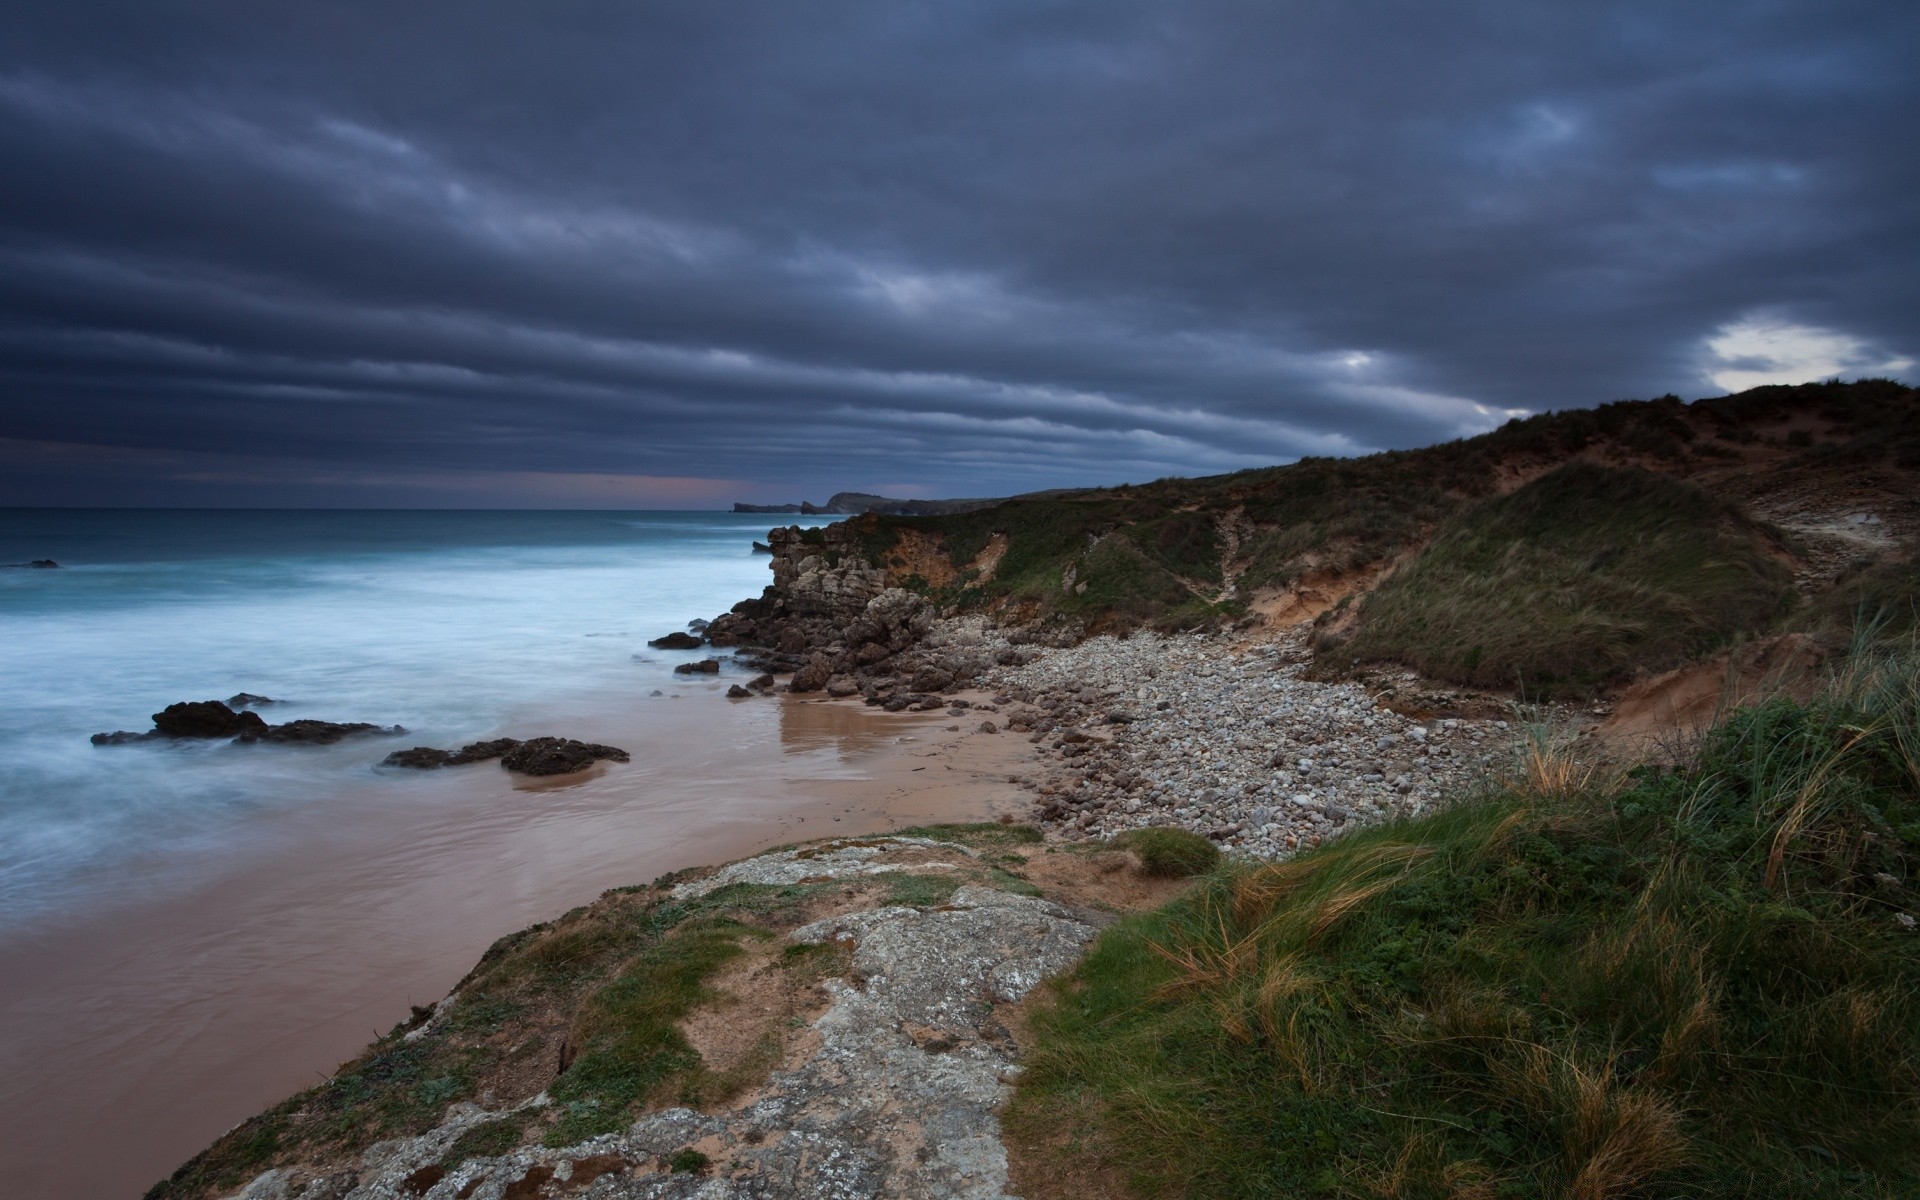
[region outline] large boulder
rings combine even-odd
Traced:
[[[689,633],[676,631],[652,640],[647,643],[651,648],[674,650],[691,650],[700,648],[704,644],[701,638]]]
[[[629,753],[619,748],[556,737],[539,737],[522,742],[501,757],[501,765],[505,769],[527,775],[544,776],[567,774],[582,770],[601,759],[625,763],[630,761]]]
[[[849,675],[836,675],[829,678],[825,685],[825,689],[828,695],[837,698],[845,698],[859,693],[860,687],[859,682]]]
[[[955,681],[953,673],[937,666],[929,665],[922,668],[914,674],[908,686],[913,692],[932,693],[945,691],[953,687]]]
[[[712,658],[707,658],[699,661],[679,664],[674,667],[674,672],[681,674],[717,674],[720,667],[719,660]]]
[[[198,702],[181,702],[169,705],[160,712],[152,715],[156,735],[169,738],[211,738],[232,737],[265,730],[267,725],[263,718],[253,712],[237,712],[217,699]]]
[[[798,693],[818,691],[824,687],[833,674],[833,663],[825,654],[815,653],[803,666],[796,670],[789,684],[789,690]]]

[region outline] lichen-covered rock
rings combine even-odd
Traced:
[[[930,872],[954,868],[965,860],[978,857],[976,851],[956,843],[915,837],[884,837],[833,841],[774,851],[725,866],[704,877],[676,885],[672,894],[677,901],[692,900],[736,883],[784,886],[807,880],[836,880],[899,872]],[[882,860],[903,846],[939,851],[952,861],[929,861],[907,864]]]

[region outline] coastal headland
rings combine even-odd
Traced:
[[[464,979],[319,1083],[234,1128],[148,1196],[294,1198],[1259,1195],[1273,1186],[1343,1195],[1643,1195],[1667,1186],[1720,1195],[1737,1178],[1793,1180],[1795,1195],[1892,1194],[1914,1181],[1920,836],[1914,550],[1920,546],[1920,392],[1870,381],[1755,391],[1687,406],[1673,397],[1542,416],[1428,450],[1047,496],[929,517],[863,515],[825,528],[770,531],[772,584],[699,631],[747,684],[728,703],[913,719],[969,770],[980,811],[855,838],[844,829],[727,863],[723,848],[498,941]]]

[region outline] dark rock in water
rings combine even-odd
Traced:
[[[430,747],[415,747],[410,749],[392,752],[379,765],[423,770],[434,769],[450,765],[453,757],[452,752]]]
[[[695,662],[678,664],[674,669],[674,673],[685,674],[717,674],[720,666],[719,661],[713,657]]]
[[[775,684],[774,677],[770,674],[762,674],[749,681],[748,687],[762,690],[771,689]]]
[[[451,757],[450,765],[457,765],[488,760],[500,757],[522,744],[521,739],[499,738],[467,744]]]
[[[660,697],[664,695],[663,691],[659,689],[654,689],[649,694],[650,697]]]
[[[687,628],[689,632],[696,634],[703,634],[709,627],[711,623],[705,619],[699,619],[697,618],[688,622]]]
[[[161,736],[155,732],[137,733],[129,731],[95,733],[89,740],[95,745],[120,745],[155,740]]]
[[[169,738],[207,738],[230,737],[262,731],[267,728],[266,722],[253,712],[237,712],[217,699],[198,702],[182,702],[169,705],[161,712],[152,715],[156,735]]]
[[[647,644],[654,649],[683,650],[697,649],[704,644],[701,638],[688,633],[675,631],[660,638],[650,640]]]
[[[732,684],[729,688],[726,694],[728,698],[749,698],[754,697],[755,693],[737,684]]]
[[[277,704],[281,702],[268,697],[251,693],[241,692],[229,698],[226,702],[228,706],[236,710]]]
[[[124,731],[93,735],[92,742],[97,745],[114,745],[156,739],[197,739],[232,738],[236,743],[271,742],[294,744],[332,744],[350,736],[362,734],[398,735],[406,732],[402,726],[382,727],[366,723],[337,723],[308,719],[270,726],[257,714],[250,711],[236,711],[224,702],[210,701],[176,703],[153,715],[155,728],[150,733],[137,734]],[[273,703],[266,698],[240,694],[232,699],[261,703]]]
[[[417,747],[389,754],[380,765],[426,770],[449,766],[464,765],[501,757],[522,744],[519,739],[501,738],[467,744],[457,752],[428,747]]]
[[[631,759],[626,751],[614,747],[555,737],[541,737],[524,741],[501,757],[501,764],[504,769],[528,775],[543,776],[567,774],[581,770],[602,759],[626,763]]]
[[[267,725],[242,732],[234,741],[241,743],[271,742],[275,743],[327,745],[336,743],[350,736],[367,735],[401,735],[407,731],[401,726],[383,727],[363,722],[343,723],[303,719],[276,725]]]
[[[39,559],[23,563],[16,563],[0,564],[9,568],[32,569],[54,569],[60,566],[55,560],[47,559]]]
[[[771,555],[773,551],[771,546],[757,540],[752,542],[752,552]]]

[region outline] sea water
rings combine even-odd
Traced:
[[[234,1122],[319,1077],[416,1003],[440,997],[493,938],[621,885],[799,837],[969,816],[942,790],[916,792],[873,773],[888,752],[912,753],[924,720],[790,697],[730,701],[723,692],[746,668],[688,678],[671,669],[704,653],[650,650],[646,641],[723,611],[767,584],[766,516],[675,512],[368,512],[0,510],[0,564],[53,558],[58,569],[0,569],[0,1079],[0,1122],[17,1135],[11,1182],[47,1200],[135,1194]],[[177,700],[223,699],[241,690],[278,699],[263,716],[405,725],[402,738],[353,738],[332,746],[232,745],[223,740],[92,746],[93,732],[148,729],[152,713]],[[629,748],[635,761],[549,782],[514,776],[489,763],[424,773],[378,766],[389,749],[549,733]]]
[[[671,665],[697,655],[650,652],[645,641],[723,611],[768,583],[767,558],[751,551],[770,517],[690,512],[0,510],[0,564],[53,558],[58,569],[0,569],[0,920],[13,927],[114,897],[117,863],[217,845],[252,809],[316,805],[375,776],[387,750],[414,745],[456,746],[483,736],[569,734],[567,729],[506,728],[510,718],[563,707],[567,696],[671,686]],[[307,717],[405,726],[403,739],[353,739],[327,748],[181,742],[96,747],[93,732],[148,729],[151,714],[173,701],[225,698],[243,690],[282,701],[260,711],[271,722]]]

